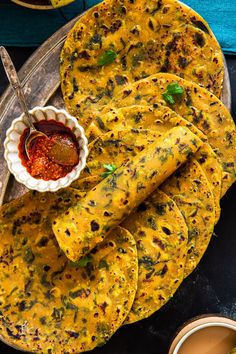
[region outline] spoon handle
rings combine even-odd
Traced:
[[[6,73],[8,79],[11,85],[19,100],[22,109],[27,119],[29,125],[31,129],[36,130],[31,119],[27,106],[24,94],[23,95],[22,87],[17,74],[16,70],[12,61],[6,49],[2,46],[0,46],[0,54],[3,66]]]

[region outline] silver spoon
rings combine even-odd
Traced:
[[[8,79],[13,89],[19,100],[19,102],[23,111],[25,115],[26,120],[30,130],[28,135],[26,139],[25,140],[25,148],[26,154],[29,160],[29,149],[33,140],[36,138],[41,137],[39,136],[48,138],[47,135],[37,130],[34,125],[26,103],[25,97],[23,93],[22,89],[16,70],[12,61],[6,49],[2,46],[0,48],[0,54],[3,66],[6,73]]]
[[[19,102],[23,111],[29,127],[29,133],[25,141],[25,151],[28,158],[30,160],[29,152],[32,141],[37,138],[40,137],[48,138],[48,136],[42,132],[36,129],[33,123],[32,116],[29,112],[19,79],[15,68],[13,63],[6,49],[2,46],[0,46],[0,56],[8,79],[15,93],[19,100]],[[56,140],[54,144],[48,154],[49,158],[57,163],[64,165],[75,165],[78,161],[78,154],[77,150],[75,146],[69,138],[65,136],[65,138],[61,140]]]

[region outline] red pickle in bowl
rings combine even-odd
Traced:
[[[65,176],[79,163],[79,148],[77,139],[70,129],[61,123],[53,120],[45,121],[47,120],[42,120],[34,124],[36,128],[46,134],[49,138],[39,137],[34,139],[30,147],[29,154],[30,158],[28,159],[25,149],[25,141],[29,131],[28,127],[22,134],[18,148],[21,161],[23,166],[26,167],[31,176],[37,179],[50,180],[56,180]]]

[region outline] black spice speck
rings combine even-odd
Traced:
[[[94,231],[98,231],[100,227],[98,223],[94,220],[92,220],[91,223],[91,229],[94,233]]]

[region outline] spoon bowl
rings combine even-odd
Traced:
[[[29,160],[30,158],[30,148],[32,143],[34,139],[41,137],[48,138],[48,136],[42,132],[36,129],[33,123],[32,117],[28,109],[23,91],[16,70],[12,61],[6,49],[2,46],[0,46],[0,54],[4,69],[6,73],[8,79],[18,99],[25,116],[25,118],[30,129],[27,137],[25,141],[25,151]],[[56,146],[50,151],[50,158],[58,163],[63,165],[63,162],[68,161],[67,165],[72,165],[70,156],[74,157],[75,162],[75,146],[72,144],[68,144],[65,139],[59,140],[59,138],[56,142]],[[52,156],[55,152],[56,156]],[[78,153],[77,155],[77,162],[78,160]],[[59,156],[61,152],[61,157]]]
[[[30,111],[34,119],[35,126],[39,122],[43,120],[51,121],[52,120],[62,124],[70,129],[74,135],[78,144],[79,158],[78,164],[64,177],[54,180],[49,180],[37,179],[31,176],[26,167],[22,165],[22,162],[20,157],[18,148],[21,136],[27,127],[23,113],[19,118],[14,119],[10,127],[7,131],[4,143],[4,150],[5,148],[4,156],[7,162],[8,167],[10,171],[14,176],[17,181],[25,185],[29,189],[36,190],[42,192],[48,191],[53,192],[70,185],[75,180],[79,178],[81,172],[84,168],[86,164],[86,159],[88,154],[87,141],[82,127],[78,123],[76,119],[68,114],[65,110],[61,109],[59,110],[52,106],[45,107],[36,107]]]
[[[30,129],[27,137],[25,141],[25,151],[28,158],[29,160],[30,158],[30,153],[29,155],[30,148],[34,139],[36,139],[40,137],[48,138],[46,134],[30,127]]]

